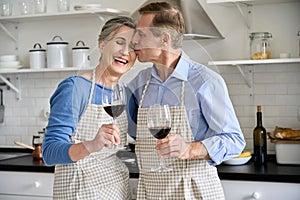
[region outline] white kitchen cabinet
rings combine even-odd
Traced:
[[[53,194],[53,190],[54,174],[52,173],[44,173],[22,172],[0,171],[0,200],[17,200],[15,199],[22,200],[32,200],[37,199],[41,200],[52,199]]]
[[[247,181],[220,180],[224,189],[225,195],[225,200],[284,200],[300,200],[300,184],[296,183],[281,183],[277,182]]]

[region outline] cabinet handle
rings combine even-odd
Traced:
[[[39,188],[41,184],[40,183],[39,181],[34,181],[34,184],[35,188]]]
[[[251,196],[252,196],[252,199],[256,200],[260,199],[260,194],[257,192],[253,192]]]

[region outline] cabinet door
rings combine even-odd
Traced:
[[[21,196],[17,195],[19,196],[11,195],[0,195],[0,200],[52,200],[52,197],[45,197],[29,196]]]
[[[45,197],[52,197],[53,195],[53,191],[52,191],[54,179],[54,174],[52,173],[40,173],[20,172],[16,172],[0,171],[0,195],[10,195],[31,196],[35,196],[40,198]],[[30,198],[33,199],[33,197]]]
[[[284,183],[266,182],[244,181],[239,181],[221,180],[224,189],[225,195],[225,199],[232,200],[289,200],[299,200],[300,194],[300,184],[292,183]]]

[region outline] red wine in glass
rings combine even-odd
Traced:
[[[123,113],[125,109],[126,97],[125,87],[123,84],[119,83],[117,85],[113,87],[111,92],[108,92],[103,89],[102,94],[102,102],[103,108],[107,114],[113,117],[113,123],[116,124],[117,124],[117,117],[118,117]],[[123,149],[123,148],[116,144],[113,144],[112,148],[116,150],[120,150]]]
[[[150,131],[153,136],[158,139],[162,139],[166,137],[169,133],[171,129],[170,127],[152,127],[154,128],[149,128]]]
[[[125,104],[120,104],[118,105],[112,105],[104,106],[104,109],[106,112],[107,113],[112,117],[114,118],[114,119],[118,117],[122,114],[125,109]]]
[[[156,139],[162,139],[166,137],[169,133],[171,129],[172,122],[171,118],[170,109],[168,105],[160,105],[156,104],[150,106],[147,113],[147,125],[150,132]],[[167,172],[172,171],[172,168],[166,165],[165,164],[163,158],[160,157],[160,162],[158,167],[156,168],[152,168],[151,171],[154,172]]]

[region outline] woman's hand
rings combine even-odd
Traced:
[[[113,145],[114,144],[119,144],[120,142],[120,131],[116,124],[103,124],[99,129],[97,134],[93,140],[83,142],[83,144],[90,154],[91,153],[96,152],[101,150],[104,146],[109,147]]]

